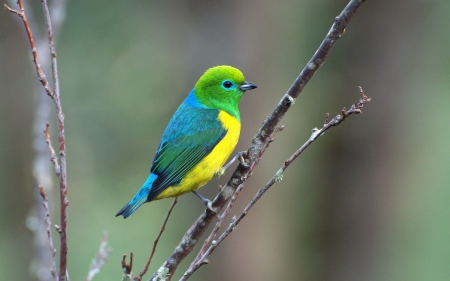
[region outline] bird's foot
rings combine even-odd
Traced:
[[[248,168],[249,166],[249,164],[244,160],[243,155],[247,155],[247,151],[242,151],[237,153],[236,154],[226,165],[225,165],[215,174],[219,176],[220,176],[224,174],[226,169],[237,160],[239,159],[240,162],[243,166]]]
[[[219,208],[214,208],[212,205],[212,201],[211,201],[207,199],[201,195],[196,191],[193,191],[194,194],[199,198],[200,198],[200,199],[211,212],[212,210],[212,212],[217,214],[219,210],[217,209]]]
[[[245,161],[245,158],[244,160],[243,155],[247,155],[247,151],[240,151],[242,152],[238,152],[236,156],[238,156],[240,161],[240,164],[245,167],[247,168],[250,167],[249,163]]]

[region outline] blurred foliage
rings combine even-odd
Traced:
[[[275,186],[255,207],[227,240],[211,257],[211,264],[199,270],[192,280],[447,280],[450,275],[450,203],[450,147],[446,122],[447,107],[450,103],[448,71],[449,17],[450,2],[443,0],[422,1],[416,0],[379,0],[364,3],[335,47],[326,63],[308,85],[282,123],[286,126],[266,153],[240,196],[235,208],[235,214],[309,136],[311,129],[322,124],[326,111],[335,114],[358,99],[358,84],[374,99],[361,116],[352,117],[317,141],[286,171],[283,181]],[[241,103],[242,135],[236,151],[247,149],[254,134],[309,59],[347,1],[303,0],[251,1],[90,1],[69,1],[67,18],[57,43],[62,99],[66,120],[69,197],[69,270],[72,280],[83,280],[98,248],[103,231],[107,229],[113,253],[96,280],[119,280],[121,275],[120,261],[123,253],[135,253],[135,273],[142,269],[172,200],[164,200],[145,205],[126,221],[113,216],[132,197],[145,179],[162,133],[173,113],[207,67],[222,64],[236,65],[259,88],[246,94]],[[36,280],[29,265],[33,255],[32,235],[24,224],[33,202],[31,166],[35,76],[23,27],[15,16],[3,10],[0,17],[0,190],[0,271],[6,280]],[[158,247],[150,272],[155,272],[203,209],[199,200],[191,194],[180,198]],[[211,198],[226,180],[226,175],[202,188],[202,194]],[[52,202],[52,223],[58,223],[57,202]],[[183,262],[175,277],[182,275],[189,262]],[[40,20],[41,12],[36,4],[33,14]]]

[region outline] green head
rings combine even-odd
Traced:
[[[240,116],[238,107],[238,103],[245,91],[253,89],[257,87],[256,85],[245,81],[245,79],[241,71],[231,66],[217,66],[207,70],[199,79],[195,86],[195,95],[201,105],[211,108],[223,110],[240,120]]]

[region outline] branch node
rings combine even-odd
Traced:
[[[295,103],[295,99],[289,95],[287,93],[285,96],[287,100],[286,103],[288,105],[294,105]],[[308,69],[310,66],[310,64],[308,64]],[[314,66],[312,69],[313,69],[316,67]]]
[[[21,17],[22,19],[24,16],[23,12],[20,12],[16,10],[11,8],[6,4],[4,4],[4,9],[9,11],[10,12],[11,12]]]

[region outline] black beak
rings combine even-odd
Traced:
[[[246,81],[240,86],[239,85],[239,89],[243,91],[251,90],[257,88],[257,85],[254,84]]]

